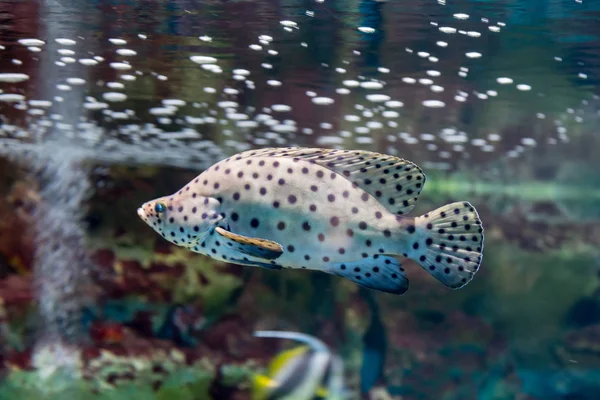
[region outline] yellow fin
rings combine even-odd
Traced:
[[[320,386],[316,391],[315,394],[317,397],[325,399],[328,395],[328,390],[324,387]]]
[[[256,384],[263,387],[275,387],[276,385],[276,381],[264,375],[256,375],[255,378],[255,384]]]
[[[269,394],[278,384],[277,380],[271,378],[275,375],[291,360],[304,354],[309,350],[309,346],[303,345],[280,352],[270,363],[267,371],[267,375],[257,374],[253,376],[252,395],[252,400],[266,400]]]
[[[296,347],[284,351],[277,355],[272,361],[269,366],[268,370],[268,374],[272,376],[282,369],[291,359],[298,357],[304,354],[309,350],[309,346],[304,345]]]
[[[251,395],[252,400],[265,400],[268,394],[272,388],[276,387],[277,383],[276,381],[264,375],[258,374],[254,375],[252,385],[252,397]]]
[[[254,238],[236,234],[217,226],[216,232],[230,242],[232,242],[231,248],[254,257],[259,257],[264,259],[271,260],[278,258],[283,252],[283,247],[279,244],[273,241],[258,238]]]

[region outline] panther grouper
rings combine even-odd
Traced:
[[[318,270],[344,277],[362,286],[389,293],[402,294],[408,289],[409,284],[405,269],[396,257],[402,256],[413,260],[446,286],[456,289],[465,286],[473,277],[482,262],[483,228],[475,208],[469,202],[454,202],[417,217],[406,216],[415,205],[426,179],[420,168],[411,162],[395,157],[368,151],[337,150],[313,148],[267,148],[246,151],[216,163],[174,194],[147,202],[138,209],[138,215],[169,242],[215,259],[237,264],[272,269],[292,268]]]

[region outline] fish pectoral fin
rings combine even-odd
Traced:
[[[217,226],[216,232],[224,238],[226,239],[226,246],[230,247],[230,248],[253,257],[258,257],[268,260],[272,260],[276,259],[283,254],[283,247],[279,244],[273,241],[258,238],[254,238],[236,234]]]
[[[384,292],[400,295],[406,292],[409,286],[409,282],[407,277],[401,264],[395,257],[382,255],[375,255],[355,262],[337,263],[331,264],[327,272],[346,278],[364,287]]]

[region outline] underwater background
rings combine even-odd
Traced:
[[[254,337],[255,330],[297,331],[318,338],[343,361],[345,398],[423,400],[600,400],[600,1],[584,0],[230,1],[0,0],[0,399],[252,399],[252,382],[279,353],[292,347],[290,340]],[[470,284],[458,290],[447,289],[412,262],[404,262],[412,286],[401,297],[366,289],[339,277],[311,271],[273,271],[218,262],[167,243],[138,217],[135,210],[145,201],[177,191],[210,165],[245,149],[292,146],[378,151],[410,160],[421,167],[428,178],[412,216],[454,201],[468,201],[476,207],[486,232],[482,266]]]

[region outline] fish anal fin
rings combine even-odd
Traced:
[[[397,215],[403,215],[408,213],[412,210],[425,183],[426,177],[420,168],[412,162],[392,156],[364,150],[338,150],[315,148],[268,148],[259,150],[251,150],[241,154],[240,158],[255,157],[285,157],[300,161],[307,161],[328,169],[344,177],[373,197],[391,212]]]
[[[266,260],[274,260],[283,254],[283,249],[281,245],[275,242],[269,240],[244,236],[236,234],[219,227],[216,228],[216,233],[225,238],[227,245],[231,248],[244,254],[254,257],[262,258]]]
[[[344,277],[364,287],[380,291],[399,295],[403,294],[408,290],[409,282],[403,267],[395,257],[382,255],[376,255],[353,262],[337,263],[332,264],[328,272]]]

